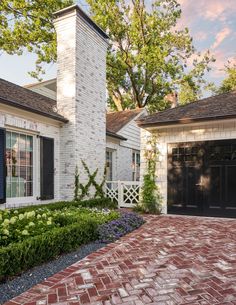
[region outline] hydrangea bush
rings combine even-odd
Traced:
[[[73,207],[64,208],[60,210],[50,210],[46,208],[38,208],[32,211],[27,211],[25,212],[20,209],[12,210],[4,210],[0,211],[0,247],[9,245],[10,243],[22,241],[30,237],[36,236],[51,230],[58,227],[62,227],[88,219],[94,219],[98,225],[108,221],[113,220],[119,217],[118,212],[112,211],[105,209],[100,210],[95,208],[90,208],[75,207],[71,206]]]
[[[98,231],[99,239],[102,242],[107,243],[112,242],[140,227],[144,222],[143,218],[137,214],[135,213],[130,212],[126,212],[121,214],[120,218],[111,221],[107,223],[103,224],[98,227]]]

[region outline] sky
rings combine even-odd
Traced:
[[[193,38],[193,43],[197,50],[203,53],[209,49],[212,55],[215,57],[216,61],[212,66],[212,71],[206,76],[208,80],[219,84],[225,76],[223,69],[228,60],[234,63],[236,54],[236,0],[199,0],[195,1],[191,0],[179,0],[182,10],[182,16],[180,22],[179,20],[178,28],[188,27]],[[4,53],[0,55],[0,78],[6,79],[17,84],[23,85],[36,82],[36,80],[30,77],[28,72],[33,70],[36,57],[34,55],[25,52],[22,56],[8,55]],[[46,74],[43,78],[44,80],[52,78],[56,76],[56,64],[51,64],[49,65],[45,65]],[[77,0],[78,4],[85,10],[89,9],[84,0]],[[146,4],[150,4],[153,0],[146,0]]]

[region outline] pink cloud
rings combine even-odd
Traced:
[[[188,25],[192,23],[200,17],[201,17],[207,20],[212,21],[218,20],[223,21],[230,15],[234,15],[236,11],[236,1],[234,0],[198,0],[197,2],[189,0],[179,0],[179,4],[180,4],[183,12],[182,17],[182,22],[180,23],[185,23],[185,25]]]
[[[231,30],[229,27],[224,27],[221,31],[216,34],[215,41],[213,45],[212,46],[213,49],[216,49],[224,40],[226,38],[230,35],[232,31]]]

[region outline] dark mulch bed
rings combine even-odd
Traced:
[[[33,286],[41,282],[47,278],[58,272],[62,270],[85,257],[89,254],[101,248],[106,245],[104,243],[94,242],[96,243],[91,243],[87,245],[82,246],[77,250],[71,253],[63,255],[54,260],[39,266],[35,267],[19,276],[0,285],[0,304],[2,304],[27,290]]]

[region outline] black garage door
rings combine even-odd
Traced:
[[[221,141],[214,141],[168,144],[168,213],[178,214],[211,216],[228,217],[236,217],[236,140],[225,140]]]

